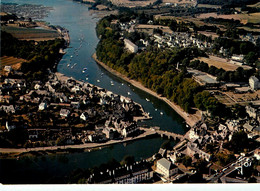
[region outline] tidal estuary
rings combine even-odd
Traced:
[[[59,25],[69,30],[70,38],[70,46],[65,50],[67,53],[63,57],[58,66],[58,72],[65,74],[79,80],[87,81],[93,84],[111,91],[117,94],[126,96],[141,104],[146,112],[149,112],[153,119],[139,123],[149,126],[159,126],[161,129],[181,134],[186,132],[184,120],[172,109],[164,102],[136,88],[124,81],[114,76],[106,71],[95,62],[92,57],[99,39],[96,37],[95,27],[98,19],[91,15],[86,5],[67,0],[4,0],[5,3],[34,4],[47,6],[54,8],[44,20],[52,25]],[[90,152],[67,154],[52,155],[27,158],[18,160],[12,159],[0,159],[0,182],[3,183],[19,184],[24,183],[65,183],[66,177],[69,176],[70,172],[78,168],[88,168],[100,165],[114,158],[119,161],[126,155],[133,155],[137,161],[151,156],[158,151],[161,145],[165,140],[161,138],[151,138],[134,141],[126,144],[118,144],[98,150]],[[87,68],[85,72],[82,72],[83,68]]]

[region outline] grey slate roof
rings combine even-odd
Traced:
[[[159,160],[158,163],[159,164],[161,165],[168,170],[170,170],[171,164],[171,162],[164,158],[163,158]]]

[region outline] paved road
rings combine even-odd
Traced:
[[[211,177],[208,178],[209,182],[212,183],[216,182],[219,178],[226,176],[230,173],[236,169],[236,167],[240,167],[241,166],[246,162],[252,158],[254,157],[252,156],[248,157],[241,157],[239,160],[239,158],[235,161],[226,166],[225,167],[222,171],[222,172],[216,174],[211,176]],[[252,153],[256,150],[254,150],[249,153]]]

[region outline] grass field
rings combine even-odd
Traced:
[[[2,26],[1,29],[2,30],[12,34],[15,37],[21,40],[33,40],[38,41],[47,40],[51,40],[59,37],[59,36],[58,32],[50,30],[41,29],[25,28],[9,26]]]
[[[218,15],[215,13],[204,13],[206,14],[201,14],[196,18],[198,18],[202,19],[211,17],[218,18],[229,19],[240,20],[240,22],[244,24],[248,23],[252,23],[255,24],[260,22],[260,13],[244,14],[239,14],[223,15]]]
[[[26,62],[26,60],[18,58],[6,56],[2,56],[4,57],[0,57],[0,61],[1,65],[0,63],[1,67],[5,68],[3,67],[6,66],[10,66],[15,70],[21,69],[20,68],[22,63],[25,62]]]
[[[227,71],[233,71],[237,69],[239,67],[241,67],[245,69],[249,69],[252,67],[244,65],[242,66],[236,65],[228,62],[226,59],[214,56],[209,56],[209,58],[202,57],[198,59],[208,64],[210,66],[214,66],[218,68],[222,68]]]

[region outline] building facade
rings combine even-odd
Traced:
[[[163,158],[157,161],[157,167],[156,171],[160,174],[167,178],[173,175],[178,173],[178,169],[177,166],[172,163],[166,159],[164,158]]]
[[[125,48],[129,50],[130,52],[135,53],[138,51],[138,46],[134,44],[134,43],[127,39],[124,39]]]

